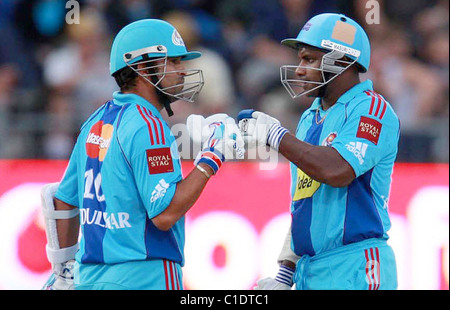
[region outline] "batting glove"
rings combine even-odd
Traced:
[[[210,116],[206,118],[201,115],[192,114],[188,116],[187,121],[187,127],[190,137],[194,143],[194,144],[201,145],[208,139],[211,134],[209,127],[210,124],[216,122],[222,122],[226,120],[229,116],[224,113],[219,113]]]
[[[275,279],[270,277],[257,281],[257,285],[252,289],[257,290],[291,290],[293,283],[293,277],[295,270],[292,269],[286,266],[281,265],[278,273]]]
[[[194,163],[196,165],[203,162],[211,167],[215,174],[225,160],[238,159],[243,159],[245,154],[244,143],[241,133],[233,118],[222,113],[213,115],[205,119],[202,115],[190,115],[187,120],[187,126],[192,140],[196,143],[202,143],[202,151],[200,151]]]
[[[61,264],[53,264],[53,272],[47,281],[42,288],[42,290],[74,290],[74,277],[73,279],[74,271],[74,266],[75,260],[71,260]]]
[[[264,113],[252,110],[251,108],[246,110],[242,110],[238,115],[237,119],[239,124],[239,128],[243,136],[248,148],[254,148],[260,146],[269,146],[278,151],[281,140],[288,131],[286,128],[282,127],[278,120]]]

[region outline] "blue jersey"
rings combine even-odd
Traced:
[[[82,264],[109,264],[156,259],[164,259],[184,265],[184,216],[169,231],[160,231],[150,220],[167,208],[173,198],[178,182],[182,180],[181,165],[175,140],[167,124],[153,105],[137,95],[116,92],[111,100],[98,109],[83,125],[72,154],[67,169],[56,194],[57,198],[80,209],[81,238],[76,260]]]
[[[337,188],[315,181],[291,163],[292,184],[291,188],[292,200],[291,210],[292,214],[292,248],[297,255],[307,255],[311,256],[346,245],[373,238],[388,239],[387,232],[391,227],[387,206],[394,162],[396,158],[399,136],[399,120],[388,102],[380,95],[374,92],[372,82],[366,81],[356,85],[340,97],[335,104],[326,111],[321,110],[321,98],[316,98],[312,105],[301,117],[296,133],[296,138],[314,145],[334,148],[350,165],[354,170],[356,177],[351,184],[345,187]]]

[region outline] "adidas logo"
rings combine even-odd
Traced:
[[[361,165],[364,163],[364,159],[368,145],[366,143],[358,142],[351,142],[347,144],[346,143],[346,148],[355,155]]]

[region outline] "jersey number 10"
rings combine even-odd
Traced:
[[[84,198],[90,199],[94,199],[94,193],[92,193],[92,187],[94,187],[95,195],[96,198],[98,202],[101,202],[105,200],[105,196],[104,195],[100,195],[102,177],[100,171],[94,178],[94,174],[93,169],[92,169],[85,171],[85,185]]]

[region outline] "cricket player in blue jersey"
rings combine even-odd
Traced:
[[[129,24],[117,34],[111,47],[110,70],[121,90],[114,93],[113,98],[92,114],[82,127],[65,173],[61,182],[47,185],[42,191],[43,209],[45,215],[47,239],[47,256],[53,267],[53,275],[45,285],[44,289],[141,289],[174,290],[183,289],[182,271],[185,239],[184,216],[197,200],[210,177],[217,173],[226,158],[244,158],[243,140],[234,119],[224,114],[213,115],[206,119],[198,115],[190,117],[191,128],[204,128],[202,135],[203,148],[195,162],[196,167],[183,179],[177,143],[167,124],[159,113],[165,108],[170,117],[173,113],[169,104],[177,100],[193,101],[195,96],[203,88],[202,70],[185,70],[183,62],[202,56],[199,52],[188,51],[177,30],[170,24],[162,20],[144,19]],[[192,125],[192,118],[198,121],[196,126]]]
[[[387,206],[394,162],[396,158],[399,136],[399,120],[389,103],[375,91],[370,80],[361,82],[359,74],[369,70],[370,58],[370,43],[367,35],[361,26],[350,18],[340,14],[320,14],[310,19],[295,38],[283,40],[282,44],[294,49],[298,52],[299,65],[288,65],[280,67],[281,81],[293,99],[305,95],[315,98],[310,108],[305,111],[301,117],[294,136],[275,119],[261,112],[245,110],[238,115],[239,125],[249,146],[268,145],[279,152],[291,162],[292,196],[291,212],[292,216],[291,226],[278,259],[280,268],[276,277],[259,280],[255,289],[290,289],[295,284],[296,289],[347,289],[364,290],[397,289],[396,261],[391,247],[387,244],[388,234],[391,225]]]

